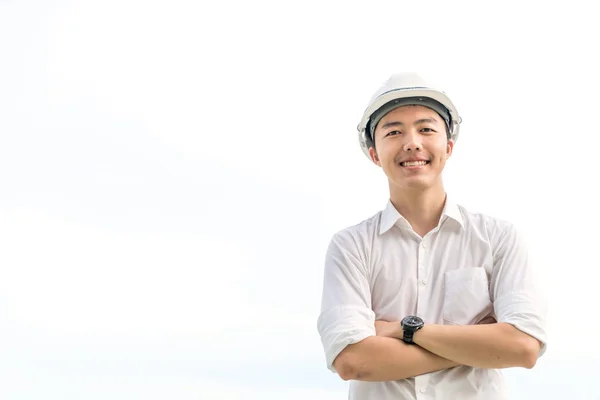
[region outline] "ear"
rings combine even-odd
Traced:
[[[381,166],[379,158],[377,152],[374,147],[370,147],[369,149],[369,153],[370,157],[372,160],[376,165]]]
[[[454,141],[452,139],[448,139],[447,143],[446,152],[446,159],[450,158],[450,157],[452,154],[454,145]]]

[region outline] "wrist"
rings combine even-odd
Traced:
[[[412,340],[415,344],[419,345],[419,342],[422,337],[423,333],[423,329],[424,330],[426,326],[424,323],[423,325],[420,329],[416,330],[413,334]]]
[[[404,331],[402,327],[402,325],[400,321],[399,320],[396,324],[395,322],[395,327],[393,335],[396,339],[402,340],[403,339]]]
[[[398,339],[402,339],[403,331],[400,322],[390,322],[382,320],[376,320],[375,323],[376,335],[379,336]]]

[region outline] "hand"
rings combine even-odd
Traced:
[[[394,338],[401,338],[403,334],[403,330],[402,329],[399,321],[394,322],[390,322],[382,320],[376,320],[375,323],[376,335],[379,336]]]

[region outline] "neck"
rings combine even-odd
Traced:
[[[438,225],[446,200],[446,194],[443,185],[439,184],[426,190],[419,189],[415,190],[404,188],[399,188],[396,190],[390,190],[390,198],[391,202],[399,213],[409,222],[415,232],[417,232],[422,237]]]

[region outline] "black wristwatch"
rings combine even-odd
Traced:
[[[403,341],[408,344],[413,344],[413,336],[415,332],[422,328],[424,324],[423,320],[419,317],[415,316],[408,316],[403,318],[401,322],[401,326],[403,330]]]

